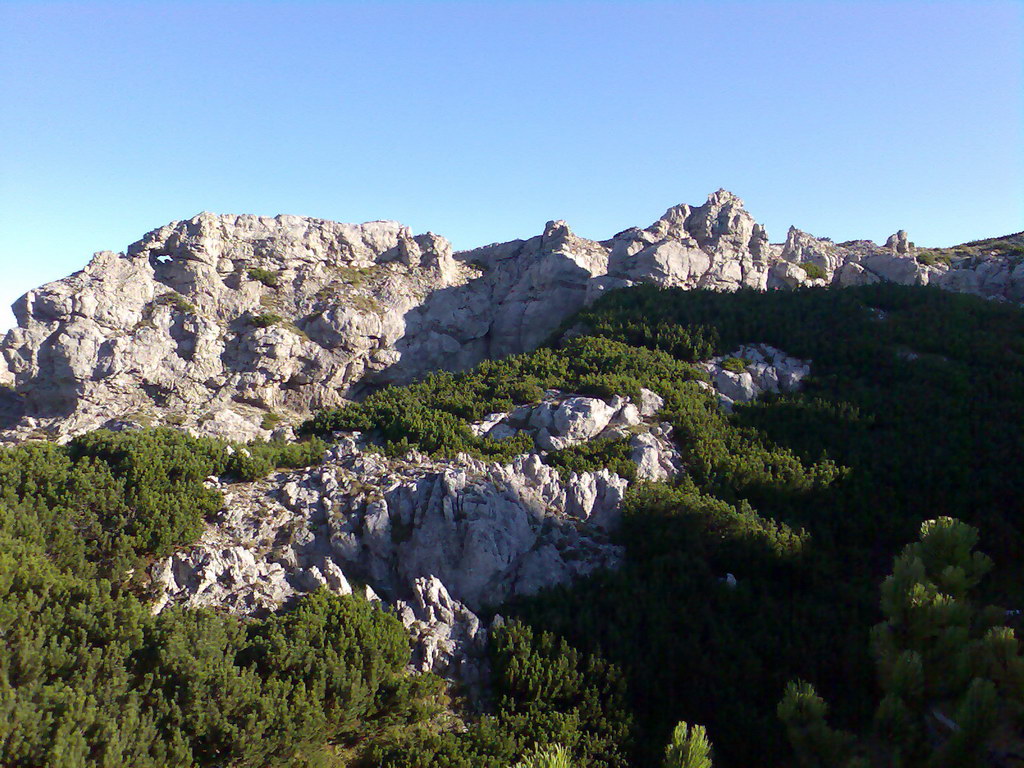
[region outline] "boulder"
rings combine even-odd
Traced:
[[[717,394],[724,409],[729,411],[735,403],[749,402],[764,393],[794,392],[800,389],[803,381],[811,372],[810,362],[793,357],[778,349],[764,344],[754,344],[741,346],[731,354],[715,358],[702,364],[709,375],[712,389]],[[746,364],[741,372],[723,367],[725,360],[744,359]]]
[[[680,471],[682,464],[681,458],[674,446],[667,438],[671,431],[670,425],[665,425],[659,433],[649,432],[634,435],[630,441],[631,459],[637,466],[637,479],[643,481],[666,481]]]
[[[641,388],[640,414],[642,418],[651,418],[664,406],[664,399],[659,395],[651,390],[645,388]]]

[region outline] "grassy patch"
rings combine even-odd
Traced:
[[[169,306],[178,311],[187,314],[195,314],[197,308],[183,296],[173,291],[159,296],[153,301],[151,306]]]
[[[308,334],[292,321],[283,321],[280,326],[305,340],[311,340]]]
[[[157,308],[163,306],[168,306],[177,311],[184,314],[196,314],[196,307],[181,294],[173,291],[159,295],[143,307],[141,318],[132,329],[133,333],[147,327],[154,328],[153,316]]]
[[[1011,260],[1024,257],[1024,233],[1017,233],[1012,235],[973,241],[946,248],[936,248],[924,249],[916,254],[916,258],[919,263],[933,266],[939,263],[950,265],[954,260],[986,257],[1007,258]]]
[[[378,301],[372,296],[361,294],[356,294],[345,297],[345,302],[351,307],[363,313],[382,314],[383,310]]]
[[[352,292],[350,288],[361,284],[366,278],[355,277],[357,278],[347,284],[335,282],[321,288],[314,294],[314,298],[322,302],[341,307],[350,307],[362,313],[383,314],[383,309],[375,297],[368,294]],[[360,273],[369,274],[370,270],[354,270]],[[336,268],[340,269],[355,269],[353,268]]]
[[[918,263],[930,266],[935,266],[941,263],[947,266],[951,265],[952,259],[952,254],[944,251],[940,252],[934,251],[920,251],[915,256]]]
[[[153,418],[150,414],[140,411],[135,411],[127,414],[123,417],[125,421],[136,423],[144,427],[153,427]]]
[[[375,271],[373,267],[364,267],[340,266],[334,267],[334,271],[342,281],[350,285],[357,286],[363,284]]]
[[[339,284],[333,283],[320,288],[314,295],[314,298],[320,301],[325,301],[339,295]]]

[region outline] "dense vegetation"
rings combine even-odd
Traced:
[[[671,422],[688,471],[676,484],[632,488],[621,535],[630,556],[626,568],[516,606],[520,619],[619,665],[626,677],[635,722],[630,756],[640,765],[655,765],[674,725],[681,719],[708,725],[720,766],[783,763],[791,749],[774,707],[790,679],[811,680],[832,701],[837,721],[863,731],[874,713],[876,675],[869,651],[869,628],[879,620],[878,586],[894,553],[914,537],[923,519],[953,515],[981,528],[984,547],[999,565],[987,596],[1014,606],[1024,603],[1021,585],[1013,580],[1024,539],[1017,505],[1023,482],[1024,436],[1012,426],[1024,415],[1024,316],[1015,308],[925,289],[877,286],[854,290],[721,294],[640,288],[612,294],[572,321],[569,342],[533,354],[485,364],[468,375],[439,374],[412,388],[383,391],[357,406],[322,415],[308,427],[323,434],[336,427],[376,432],[395,450],[413,445],[438,453],[470,452],[504,458],[505,447],[468,434],[464,422],[539,396],[543,389],[628,394],[645,385],[667,397],[663,417]],[[699,375],[687,364],[753,341],[766,342],[813,362],[813,378],[799,395],[772,397],[723,417],[693,382]],[[721,580],[729,572],[739,581],[733,590]],[[580,765],[608,765],[587,757]]]
[[[621,675],[600,658],[581,654],[553,636],[514,622],[493,638],[495,712],[472,745],[427,726],[439,714],[440,680],[405,674],[410,651],[405,631],[395,617],[362,599],[315,593],[282,615],[249,622],[207,611],[166,610],[152,617],[142,575],[149,561],[197,538],[204,516],[222,507],[221,494],[202,483],[209,475],[255,480],[277,467],[303,466],[320,460],[325,445],[316,438],[300,444],[262,443],[240,446],[158,429],[118,433],[98,430],[65,446],[34,442],[0,452],[0,764],[6,766],[200,766],[345,765],[353,758],[368,766],[389,755],[415,766],[506,766],[535,744],[561,740],[597,760],[620,766],[630,727]],[[416,744],[415,753],[400,749],[406,742]]]
[[[631,558],[625,570],[523,608],[532,621],[557,630],[582,649],[598,649],[627,674],[648,765],[677,719],[706,724],[717,749],[717,765],[780,764],[789,748],[772,711],[787,680],[797,677],[814,682],[833,704],[837,721],[862,730],[874,710],[876,676],[869,655],[868,629],[879,619],[878,587],[893,554],[914,537],[923,519],[952,515],[981,528],[983,547],[998,564],[985,596],[1018,608],[1024,603],[1019,571],[1024,522],[1018,510],[1023,481],[1024,437],[1015,427],[1024,415],[1024,315],[1016,308],[924,289],[878,286],[859,290],[727,295],[641,289],[611,295],[575,321],[593,335],[667,351],[686,361],[705,356],[708,339],[718,355],[749,341],[763,341],[813,362],[814,377],[800,395],[775,397],[737,410],[727,427],[792,450],[806,463],[830,458],[846,470],[831,482],[802,491],[744,467],[713,465],[712,471],[691,465],[676,489],[639,489],[632,495],[623,534]],[[743,511],[801,531],[798,547],[774,536],[751,537],[739,526]],[[727,570],[739,578],[736,590],[723,589],[718,579]],[[740,529],[723,532],[710,510]]]
[[[1024,746],[1020,727],[1024,721],[1024,657],[1013,630],[1005,625],[1005,611],[992,606],[982,609],[975,604],[971,594],[992,567],[991,559],[975,550],[977,530],[951,518],[939,518],[922,524],[920,541],[908,545],[894,562],[893,573],[883,582],[881,605],[885,619],[872,630],[872,646],[883,694],[876,712],[874,732],[864,739],[833,729],[826,722],[827,706],[807,682],[790,682],[778,709],[801,764],[854,768],[867,765],[928,766],[935,768],[980,768],[988,764],[1003,765]]]
[[[421,731],[407,732],[372,749],[364,765],[397,768],[509,768],[517,757],[540,745],[558,744],[569,749],[580,761],[579,765],[627,766],[631,719],[625,700],[625,684],[618,669],[596,656],[583,654],[550,633],[538,632],[516,621],[495,635],[492,651],[495,714],[484,717],[465,733]]]
[[[139,574],[147,560],[197,538],[204,515],[219,508],[224,500],[201,482],[211,473],[256,478],[275,466],[293,466],[319,460],[324,444],[233,446],[192,438],[169,429],[125,433],[95,432],[64,447],[32,443],[0,453],[0,755],[4,766],[155,766],[300,764],[315,757],[326,741],[342,741],[414,715],[436,685],[402,674],[410,652],[400,622],[364,601],[318,593],[287,614],[249,623],[203,611],[168,610],[153,618],[131,573]]]
[[[283,615],[248,624],[206,613],[149,615],[132,569],[196,537],[202,516],[220,502],[200,481],[211,473],[253,478],[279,465],[315,462],[323,443],[252,445],[247,453],[167,431],[88,435],[65,447],[27,445],[0,453],[0,632],[9,650],[0,660],[0,765],[270,765],[330,758],[350,765],[423,768],[571,765],[579,768],[708,766],[711,742],[715,767],[806,765],[969,765],[996,728],[1009,743],[1022,726],[1020,650],[1003,614],[980,603],[1023,608],[1024,520],[1018,510],[1024,482],[1024,313],[1013,307],[926,289],[871,285],[859,289],[725,294],[637,288],[611,294],[575,318],[542,350],[375,393],[360,403],[318,414],[302,431],[327,438],[335,429],[367,432],[392,455],[411,449],[505,460],[528,448],[525,436],[497,442],[471,434],[469,422],[540,399],[551,389],[604,396],[654,389],[666,400],[659,417],[671,425],[686,471],[671,483],[631,485],[619,537],[628,554],[625,567],[500,609],[513,619],[492,641],[493,703],[489,712],[458,728],[437,713],[437,683],[400,674],[409,652],[397,621],[363,602],[317,594]],[[812,362],[812,376],[800,394],[773,396],[724,415],[702,387],[696,361],[760,341]],[[623,441],[597,441],[545,457],[564,473],[605,466],[628,475],[628,451]],[[969,726],[972,744],[929,741],[933,707]],[[993,566],[978,565],[970,525]],[[965,522],[929,526],[914,546],[923,521],[947,517]],[[906,617],[923,605],[911,624],[934,628],[915,638]],[[323,744],[349,745],[355,752],[324,751]]]

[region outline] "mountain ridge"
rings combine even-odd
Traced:
[[[122,423],[181,425],[199,434],[244,440],[271,437],[275,427],[297,423],[317,409],[336,406],[380,386],[412,381],[432,370],[464,370],[481,361],[533,350],[570,315],[613,289],[647,282],[664,287],[768,290],[827,285],[841,287],[884,281],[925,284],[1011,301],[1024,300],[1024,269],[1013,257],[952,249],[917,250],[901,230],[880,246],[870,241],[832,242],[791,227],[784,243],[774,245],[737,196],[721,188],[700,206],[674,205],[650,226],[628,228],[601,242],[578,237],[564,221],[549,221],[540,235],[456,252],[440,234],[416,234],[398,222],[383,220],[354,225],[307,217],[202,214],[152,230],[121,253],[98,252],[83,270],[24,294],[13,306],[18,323],[0,342],[0,383],[9,387],[0,399],[0,427],[7,443],[32,435],[63,440],[97,427]],[[1019,243],[1003,237],[1012,254]]]

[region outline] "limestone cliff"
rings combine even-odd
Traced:
[[[8,442],[35,434],[59,439],[103,425],[173,423],[200,433],[242,439],[270,436],[273,429],[383,383],[408,381],[434,369],[463,369],[485,359],[534,349],[567,317],[608,290],[643,282],[688,288],[769,290],[810,284],[844,286],[887,280],[910,284],[927,284],[1020,302],[1024,295],[1024,267],[1009,259],[983,255],[922,264],[902,231],[881,247],[865,240],[838,244],[791,229],[784,244],[774,245],[735,195],[720,189],[701,206],[676,205],[646,229],[633,228],[600,243],[575,236],[564,222],[549,222],[541,236],[454,253],[445,238],[429,233],[419,236],[394,221],[352,225],[292,216],[266,217],[201,215],[154,230],[122,253],[99,252],[83,271],[25,294],[14,306],[18,325],[0,342],[0,432]]]

